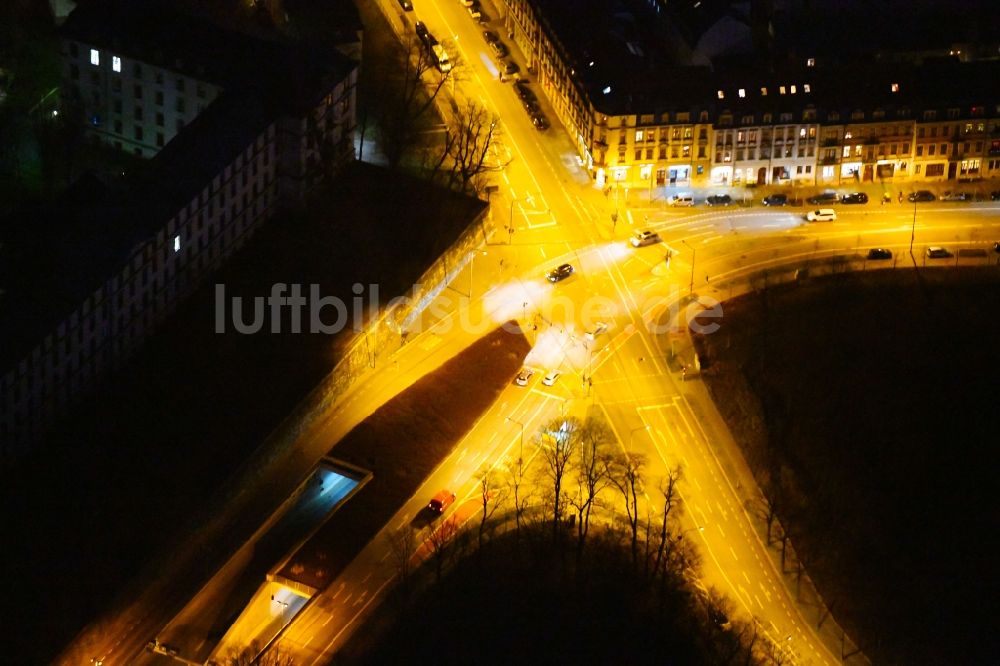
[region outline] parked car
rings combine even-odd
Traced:
[[[555,283],[563,280],[569,277],[574,273],[574,269],[572,265],[565,263],[548,272],[546,276],[549,282]]]
[[[945,192],[940,198],[941,201],[955,202],[966,201],[971,200],[971,196],[966,193],[962,192]]]
[[[639,230],[634,233],[630,240],[630,244],[636,248],[646,246],[662,242],[660,236],[655,232],[648,230]]]
[[[936,196],[931,192],[927,190],[919,190],[911,193],[908,197],[908,201],[912,203],[915,202],[932,202],[936,200]]]
[[[993,248],[994,252],[1000,254],[1000,242],[996,242],[993,244]]]
[[[694,206],[694,198],[689,194],[679,194],[670,196],[668,200],[669,205],[684,207]]]
[[[489,44],[499,41],[499,35],[495,32],[491,30],[483,30],[483,36],[486,42]]]
[[[893,255],[891,250],[880,248],[873,248],[868,251],[867,259],[872,260],[886,260],[891,259]]]
[[[868,203],[869,199],[868,195],[863,192],[856,192],[844,195],[841,199],[841,204],[864,204]]]
[[[542,378],[542,384],[546,386],[553,386],[560,376],[562,374],[557,370],[552,370]]]
[[[429,41],[431,37],[430,33],[425,24],[421,21],[417,21],[414,25],[414,29],[416,34],[421,41],[429,46]]]
[[[836,192],[830,191],[819,193],[807,199],[807,202],[814,205],[837,203],[839,197]]]
[[[508,61],[500,60],[498,63],[499,70],[506,75],[512,75],[517,73],[520,69],[518,65],[512,61]]]
[[[706,204],[709,206],[726,206],[732,204],[732,199],[730,195],[726,194],[719,195],[711,195],[706,198]]]
[[[503,58],[509,55],[509,50],[507,46],[501,41],[497,40],[498,41],[490,42],[489,44],[492,49],[497,57]]]
[[[454,502],[456,498],[456,494],[448,490],[444,489],[436,494],[430,501],[428,505],[429,510],[436,514],[441,514]]]
[[[836,213],[833,209],[827,208],[810,211],[806,214],[807,221],[835,221],[837,217]]]
[[[762,201],[763,205],[768,206],[785,206],[788,202],[788,198],[786,194],[770,194],[772,195],[765,196]]]
[[[548,121],[546,116],[539,111],[532,114],[531,118],[532,122],[536,129],[543,131],[550,127],[549,121]]]
[[[536,96],[525,81],[519,79],[514,85],[515,92],[522,101],[529,100],[536,101]]]
[[[536,99],[522,99],[522,104],[527,112],[531,116],[541,113],[540,107]]]
[[[398,0],[399,4],[404,11],[413,11],[413,5],[411,0]]]
[[[519,386],[526,386],[528,382],[535,372],[529,368],[522,368],[518,373],[514,379],[514,383]]]
[[[933,246],[926,249],[926,257],[932,259],[952,258],[953,254],[943,247]]]
[[[481,21],[482,19],[481,7],[478,3],[474,3],[468,6],[467,9],[470,15],[474,20]]]
[[[990,193],[990,198],[992,201],[996,201],[1000,200],[1000,190],[996,191],[994,191]]]

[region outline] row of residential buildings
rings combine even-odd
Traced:
[[[859,182],[909,183],[974,180],[1000,176],[1000,61],[963,62],[958,58],[925,58],[920,62],[823,63],[809,57],[776,68],[728,63],[723,68],[702,64],[678,64],[662,52],[678,49],[657,29],[659,8],[647,2],[595,2],[582,6],[567,0],[504,0],[505,28],[527,57],[529,66],[594,178],[630,186],[795,185],[834,186]]]
[[[0,461],[12,458],[33,441],[78,397],[125,361],[164,319],[264,223],[279,211],[298,207],[309,190],[354,157],[357,63],[341,53],[231,33],[205,21],[146,5],[132,11],[130,3],[109,2],[80,5],[62,26],[63,107],[80,114],[91,139],[149,159],[137,172],[109,185],[87,178],[51,205],[18,212],[24,223],[12,252],[29,272],[16,284],[3,284],[0,295]]]

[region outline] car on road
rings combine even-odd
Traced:
[[[491,30],[484,30],[483,33],[484,40],[489,44],[499,41],[499,35],[495,32]]]
[[[807,221],[835,221],[837,218],[836,212],[832,209],[828,208],[823,208],[807,212],[806,217]]]
[[[604,333],[608,330],[608,323],[598,321],[595,325],[594,329],[586,333],[585,337],[590,340],[594,340],[598,336]]]
[[[732,203],[732,199],[730,195],[726,194],[719,195],[711,195],[706,198],[706,204],[709,206],[727,206]]]
[[[873,248],[868,251],[867,256],[867,260],[887,260],[893,257],[892,251],[884,248]]]
[[[514,85],[515,94],[523,101],[529,100],[534,101],[536,100],[536,95],[528,86],[527,82],[519,79]]]
[[[808,198],[807,202],[813,205],[818,205],[836,203],[839,199],[837,193],[832,191],[825,191]]]
[[[539,111],[531,114],[532,122],[536,129],[543,131],[549,128],[549,122],[544,114]]]
[[[500,60],[498,63],[498,67],[501,72],[506,75],[512,75],[518,73],[520,69],[518,65],[512,61],[508,61]]]
[[[461,4],[465,7],[469,7],[475,4],[475,0],[460,0]]]
[[[542,378],[542,384],[548,386],[553,386],[559,378],[561,374],[558,370],[552,370]]]
[[[996,242],[993,244],[993,248],[994,252],[1000,254],[1000,242]]]
[[[634,233],[629,242],[635,248],[643,247],[661,242],[661,238],[656,232],[648,230],[639,230]]]
[[[971,200],[971,196],[966,193],[962,192],[945,192],[940,198],[941,201],[954,202],[967,201]]]
[[[443,489],[436,494],[430,501],[427,506],[430,511],[436,514],[441,514],[456,500],[456,494],[446,489]]]
[[[522,99],[522,104],[525,109],[530,116],[534,116],[542,112],[536,99]]]
[[[687,207],[694,206],[694,198],[689,194],[676,194],[678,195],[673,195],[668,198],[668,202],[670,206],[681,207]]]
[[[788,198],[786,194],[772,194],[764,197],[762,200],[763,205],[768,206],[784,206],[788,204]]]
[[[413,5],[411,0],[397,0],[399,4],[404,11],[413,11]]]
[[[514,383],[519,386],[526,386],[531,377],[533,376],[534,372],[532,369],[525,367],[519,371],[514,380]]]
[[[475,20],[480,21],[482,20],[481,6],[477,3],[473,3],[472,5],[467,6],[467,10],[472,18]]]
[[[841,204],[864,204],[868,203],[869,199],[868,195],[863,192],[855,192],[844,195],[841,199]]]
[[[565,263],[553,269],[546,274],[546,277],[549,282],[555,283],[563,280],[571,276],[574,272],[574,268],[571,264]]]
[[[490,42],[489,44],[492,49],[497,57],[501,58],[509,56],[509,50],[507,46],[501,41],[497,40],[498,41]]]
[[[952,258],[953,254],[943,247],[933,246],[926,249],[926,258],[935,259]]]
[[[417,21],[414,25],[415,33],[422,42],[429,45],[429,40],[431,39],[431,35],[425,24],[421,21]]]
[[[907,197],[908,201],[912,203],[917,202],[932,202],[936,200],[936,196],[931,192],[927,190],[920,190],[913,192]]]
[[[1000,190],[996,191],[992,191],[990,194],[990,198],[992,201],[996,201],[1000,200]]]

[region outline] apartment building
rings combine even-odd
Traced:
[[[504,0],[506,32],[524,53],[539,90],[546,96],[598,187],[610,182],[626,187],[762,185],[837,185],[868,182],[927,182],[1000,177],[1000,94],[989,83],[1000,76],[1000,62],[985,60],[966,62],[950,57],[891,62],[817,64],[815,57],[760,72],[749,65],[708,66],[687,53],[655,6],[641,2],[573,3],[568,0]]]
[[[248,41],[255,56],[240,63],[244,71],[226,74],[224,87],[210,72],[215,44],[247,41],[248,37],[220,34],[215,42],[205,42],[200,61],[192,48],[179,57],[164,45],[144,54],[136,41],[128,50],[108,24],[134,37],[154,25],[164,27],[170,22],[215,34],[217,27],[192,27],[189,19],[168,14],[119,16],[105,24],[89,5],[76,10],[65,25],[64,56],[67,95],[79,94],[94,112],[110,115],[86,119],[93,138],[151,158],[146,167],[117,183],[81,182],[56,203],[17,214],[33,221],[35,231],[25,235],[17,253],[32,258],[25,266],[35,271],[15,285],[4,285],[4,300],[0,309],[0,461],[14,456],[31,444],[75,399],[121,365],[189,294],[225,262],[260,226],[281,209],[297,207],[311,187],[334,174],[338,166],[353,159],[357,64],[339,53],[304,52],[292,46]],[[133,112],[142,107],[141,121]],[[122,113],[114,111],[120,98]]]

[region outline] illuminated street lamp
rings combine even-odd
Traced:
[[[630,452],[632,449],[632,445],[635,433],[641,431],[648,431],[650,427],[649,423],[645,425],[630,429],[629,444],[628,448]]]
[[[693,288],[695,267],[696,253],[696,248],[693,248],[686,240],[682,239],[681,242],[690,249],[692,250],[691,274],[690,279],[689,292],[693,295]]]
[[[510,417],[506,417],[506,421],[514,423],[520,426],[520,433],[519,456],[518,461],[523,460],[523,446],[524,424],[517,420]]]

